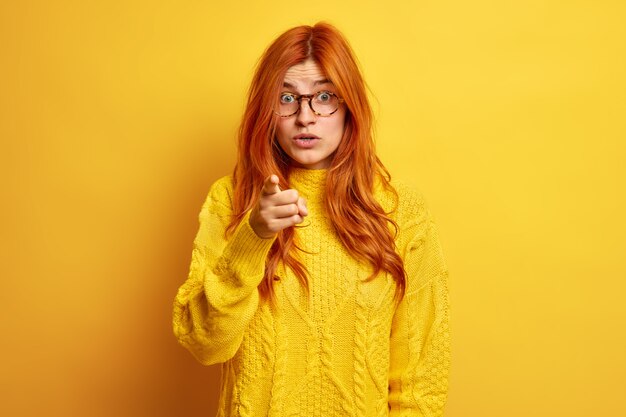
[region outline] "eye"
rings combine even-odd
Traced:
[[[331,100],[332,96],[329,92],[325,92],[325,91],[317,94],[317,100],[321,102],[327,102]]]
[[[282,93],[280,97],[280,102],[283,104],[290,104],[294,102],[295,100],[295,98],[293,94],[287,93]]]

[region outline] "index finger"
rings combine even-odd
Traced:
[[[279,186],[278,185],[279,179],[276,175],[272,174],[265,180],[264,185],[262,191],[262,195],[270,195],[275,194],[281,191]]]

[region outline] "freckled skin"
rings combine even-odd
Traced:
[[[320,169],[329,167],[334,153],[339,146],[344,130],[346,109],[345,104],[341,103],[337,111],[332,115],[325,117],[316,115],[311,109],[307,100],[303,98],[301,110],[295,115],[283,118],[279,118],[277,132],[277,140],[281,147],[291,159],[294,166],[310,169]],[[313,94],[321,90],[326,90],[337,93],[336,89],[331,82],[315,86],[315,81],[322,80],[326,78],[320,67],[313,60],[309,59],[288,69],[285,76],[284,81],[294,86],[294,90],[283,87],[281,92],[288,91],[297,94]],[[302,133],[310,133],[322,138],[311,149],[301,149],[295,145],[293,137]]]

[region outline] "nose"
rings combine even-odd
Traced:
[[[300,107],[298,112],[296,116],[296,120],[298,124],[305,126],[312,123],[316,121],[316,115],[313,111],[310,106],[310,98],[302,98],[300,103]],[[303,101],[307,100],[306,103]]]

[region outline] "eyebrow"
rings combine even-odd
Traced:
[[[314,81],[313,86],[327,84],[332,84],[332,82],[328,79],[322,79]],[[284,81],[283,86],[284,87],[296,90],[295,89],[297,88],[295,86],[287,82],[285,82]]]

